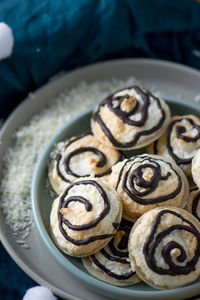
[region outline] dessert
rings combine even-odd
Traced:
[[[94,253],[102,248],[112,239],[118,228],[121,220],[122,212],[122,206],[118,195],[115,190],[102,179],[96,179],[88,177],[87,179],[83,178],[79,179],[67,187],[59,197],[54,200],[50,216],[50,222],[52,237],[55,243],[61,251],[70,255],[79,257],[93,254]]]
[[[184,172],[187,176],[191,176],[191,163],[194,156],[196,152],[200,146],[200,119],[193,115],[186,115],[182,116],[173,116],[169,125],[167,129],[161,137],[156,141],[152,144],[147,147],[147,152],[150,153],[161,155],[166,158],[174,161],[178,165],[179,165]]]
[[[187,204],[185,208],[188,211],[200,221],[200,189],[196,186],[195,186],[190,189],[190,193]]]
[[[188,212],[179,208],[159,207],[161,208],[156,208],[144,214],[135,224],[130,234],[129,245],[129,253],[131,264],[136,271],[140,278],[144,280],[148,284],[156,288],[163,289],[171,289],[186,285],[195,280],[200,274],[200,224],[198,220]]]
[[[90,256],[82,258],[82,262],[88,271],[90,273],[97,278],[108,283],[118,286],[123,286],[132,285],[140,281],[139,277],[136,274],[135,270],[131,270],[130,262],[128,254],[128,242],[130,230],[132,229],[133,223],[128,222],[123,219],[117,232],[108,245],[102,249],[98,252]]]
[[[193,159],[192,162],[192,177],[194,181],[198,187],[199,189],[200,187],[200,148],[195,154]]]
[[[92,130],[95,136],[104,144],[118,149],[136,149],[147,145],[158,138],[165,130],[170,120],[170,111],[167,104],[162,99],[157,97],[150,92],[139,86],[132,86],[118,91],[109,96],[99,104],[99,106],[94,110],[91,123]]]
[[[178,166],[165,160],[164,158],[156,155],[143,154],[118,162],[116,165],[112,167],[112,172],[109,178],[109,182],[116,190],[119,194],[123,205],[123,217],[128,220],[134,221],[145,212],[158,206],[170,206],[185,207],[189,192],[189,188],[187,178]]]
[[[50,182],[54,190],[59,194],[63,191],[66,186],[73,182],[78,178],[91,176],[98,177],[102,177],[105,179],[110,174],[112,166],[123,158],[122,152],[111,148],[104,145],[94,136],[90,133],[86,133],[77,137],[73,137],[65,142],[58,143],[56,149],[52,152],[50,161],[49,166],[49,170],[48,174],[49,176]]]

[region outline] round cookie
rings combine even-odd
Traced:
[[[137,276],[135,271],[131,269],[130,262],[128,255],[128,242],[130,230],[132,229],[133,224],[123,219],[117,232],[107,246],[102,249],[98,252],[90,256],[82,258],[82,261],[89,273],[90,273],[95,277],[105,282],[118,286],[125,286],[132,285],[140,281],[139,277]]]
[[[199,189],[200,187],[200,148],[195,154],[193,159],[192,162],[192,176],[194,181],[198,187]]]
[[[187,204],[184,209],[186,209],[188,211],[200,221],[200,190],[199,188],[195,186],[190,189],[190,193]]]
[[[191,165],[192,159],[200,146],[200,119],[193,115],[185,115],[183,116],[173,116],[169,125],[167,129],[161,137],[156,141],[152,144],[147,147],[147,152],[150,153],[161,155],[166,158],[174,161],[184,172],[187,176],[191,176]]]
[[[123,217],[128,220],[134,221],[145,212],[158,206],[171,206],[184,207],[188,198],[189,192],[189,185],[186,177],[179,167],[173,163],[168,162],[162,157],[155,155],[143,154],[127,159],[126,159],[112,167],[112,172],[109,178],[109,182],[116,190],[120,196],[123,206]]]
[[[135,269],[139,277],[147,283],[152,286],[159,289],[168,289],[175,288],[186,285],[196,280],[200,273],[200,224],[198,220],[188,212],[179,208],[159,207],[161,208],[156,208],[146,213],[140,218],[136,222],[130,234],[129,243],[129,255],[132,267]]]
[[[51,154],[51,158],[49,164],[49,170],[48,174],[49,176],[50,182],[54,190],[59,194],[63,191],[66,186],[73,182],[78,178],[91,176],[98,177],[104,177],[106,180],[107,175],[111,173],[111,168],[116,162],[120,161],[123,157],[122,152],[103,145],[96,137],[89,133],[77,137],[73,137],[65,142],[58,143],[56,148]]]
[[[116,232],[120,223],[122,214],[122,206],[118,195],[114,189],[107,182],[102,179],[96,179],[88,177],[87,179],[83,178],[79,179],[67,187],[59,197],[54,200],[50,216],[50,222],[52,237],[55,243],[61,251],[70,255],[80,257],[90,255],[104,247],[112,238]]]
[[[109,96],[99,104],[93,113],[91,124],[92,130],[95,136],[104,144],[119,149],[136,149],[147,145],[158,138],[165,130],[170,120],[170,111],[166,103],[162,99],[155,96],[151,93],[143,88],[138,86],[132,86],[118,91]]]

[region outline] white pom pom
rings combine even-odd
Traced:
[[[10,56],[12,52],[14,43],[14,40],[11,28],[6,24],[2,22],[0,22],[0,60]]]
[[[42,300],[57,300],[57,299],[49,289],[45,287],[40,286],[36,286],[36,287],[31,288],[27,290],[25,295],[24,296],[22,300],[37,300],[35,299]]]

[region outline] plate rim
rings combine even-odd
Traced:
[[[34,91],[35,98],[33,99],[28,95],[12,112],[8,117],[4,123],[0,131],[0,140],[7,129],[15,118],[20,112],[22,107],[26,105],[29,106],[32,102],[37,101],[37,95],[51,84],[65,77],[66,80],[72,76],[76,77],[78,74],[86,72],[91,71],[97,67],[118,65],[125,64],[131,64],[140,63],[149,65],[151,64],[156,65],[160,67],[165,67],[178,70],[181,72],[184,72],[193,74],[200,78],[200,72],[195,68],[178,63],[170,61],[157,59],[145,58],[125,58],[121,59],[115,59],[104,61],[99,62],[78,68],[72,71],[63,74],[63,76],[57,79],[48,81],[43,85]],[[11,257],[22,270],[29,276],[34,280],[40,284],[44,284],[49,287],[58,295],[62,297],[70,297],[74,299],[80,299],[69,293],[58,288],[54,285],[50,283],[41,276],[31,269],[31,267],[24,263],[19,254],[14,251],[12,246],[8,240],[4,231],[0,226],[0,239],[5,249]],[[24,120],[23,124],[26,122]]]
[[[103,61],[98,62],[84,66],[79,67],[71,71],[67,72],[66,72],[57,78],[56,79],[56,75],[51,77],[48,81],[35,90],[28,93],[26,97],[17,105],[5,121],[3,125],[0,130],[0,139],[10,122],[20,110],[23,105],[33,101],[37,101],[37,94],[44,90],[45,89],[50,85],[61,79],[74,76],[83,72],[92,71],[92,69],[96,68],[97,67],[110,66],[120,64],[140,63],[144,63],[148,65],[152,64],[162,66],[169,67],[173,69],[178,69],[181,71],[185,71],[196,75],[200,77],[200,72],[199,70],[189,66],[179,63],[166,60],[149,58],[124,58],[120,59],[114,59]],[[34,92],[35,97],[33,98],[29,95]]]

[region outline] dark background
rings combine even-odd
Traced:
[[[34,0],[29,1],[13,0],[0,0],[0,21],[9,25],[13,31],[14,39],[14,48],[11,56],[0,61],[0,119],[6,119],[11,112],[26,96],[29,92],[33,91],[48,81],[50,77],[63,70],[67,72],[78,67],[96,62],[119,58],[138,57],[158,58],[181,63],[195,68],[200,69],[200,1],[190,0],[96,0],[59,0],[55,1],[49,0],[44,1]],[[21,300],[27,289],[36,285],[12,260],[0,244],[0,298],[10,300]]]

